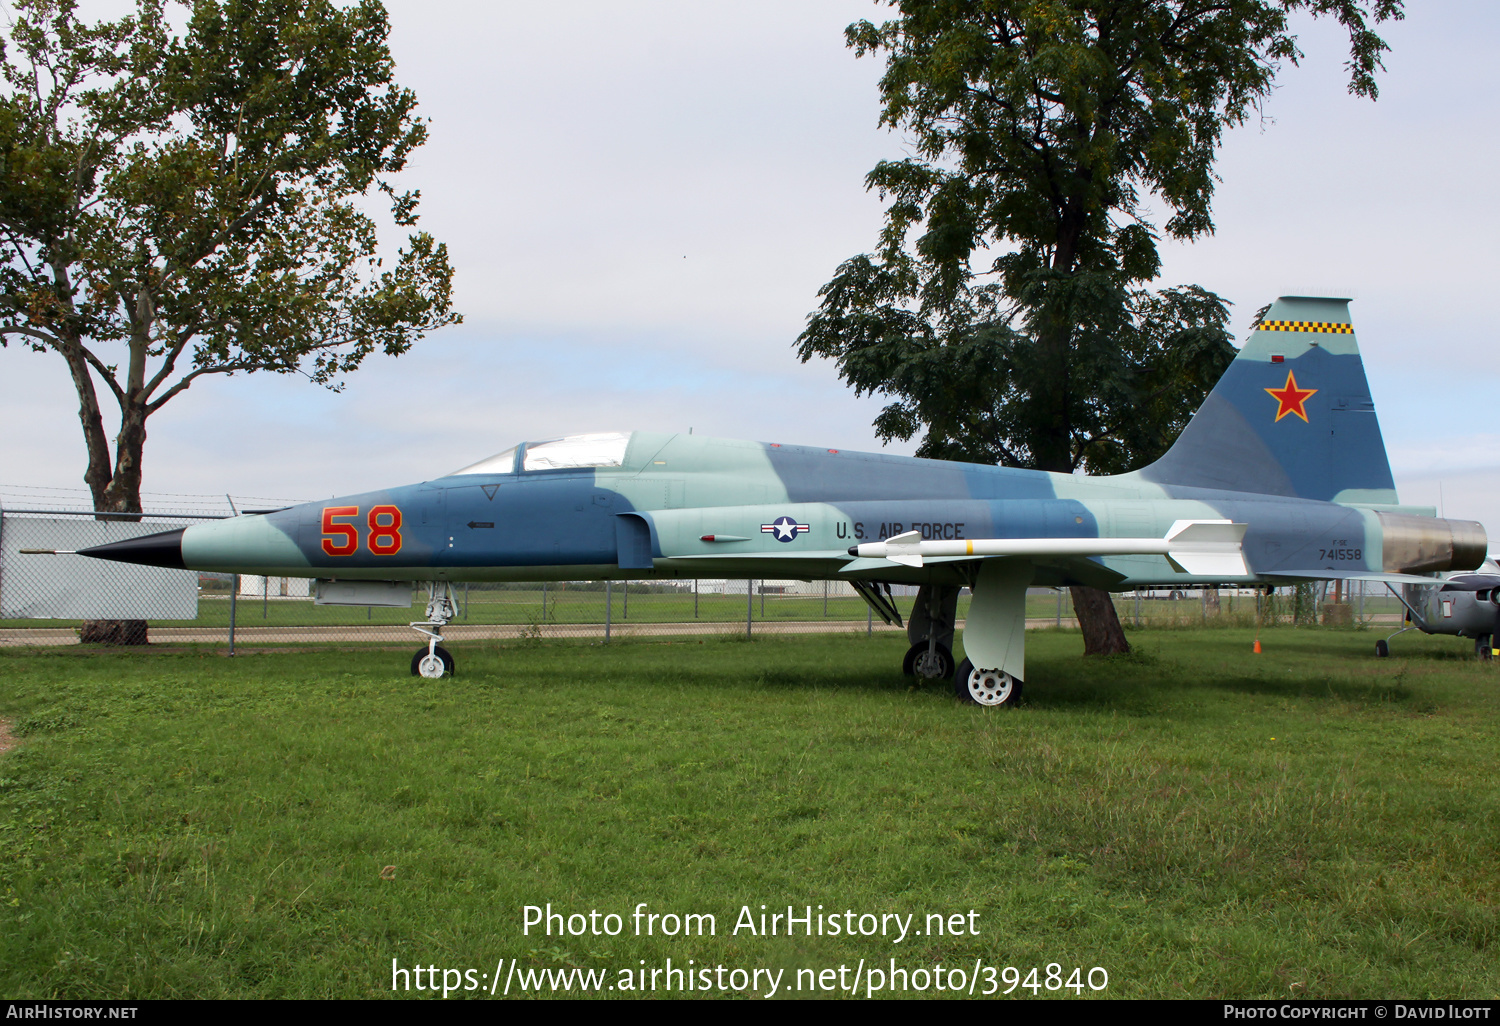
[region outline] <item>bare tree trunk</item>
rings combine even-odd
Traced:
[[[68,365],[80,402],[79,415],[86,445],[87,461],[85,481],[91,493],[94,510],[109,510],[106,492],[112,475],[108,444],[101,413],[89,366],[78,342],[63,345],[61,352]]]
[[[80,643],[85,644],[120,645],[149,645],[147,634],[147,621],[135,619],[128,620],[92,620],[84,621],[80,629]]]
[[[1069,475],[1077,468],[1078,456],[1072,449],[1070,351],[1074,327],[1064,310],[1045,312],[1039,344],[1050,367],[1046,422],[1030,439],[1036,469]],[[1075,612],[1085,641],[1085,655],[1129,653],[1130,648],[1109,593],[1092,587],[1076,586],[1070,588]],[[1073,274],[1078,239],[1082,230],[1082,217],[1074,211],[1065,216],[1066,223],[1060,226],[1052,268],[1065,275]]]
[[[140,493],[142,478],[142,457],[146,433],[147,410],[140,403],[130,402],[122,410],[122,422],[120,432],[116,439],[114,468],[105,492],[105,509],[115,512],[139,513],[142,508]]]
[[[1074,586],[1070,590],[1075,610],[1085,642],[1085,655],[1098,654],[1124,654],[1131,651],[1109,593],[1092,587]]]
[[[140,470],[145,434],[146,409],[139,403],[122,403],[122,427],[116,442],[116,457],[112,466],[101,414],[89,367],[77,345],[64,347],[63,354],[69,365],[80,400],[79,414],[85,437],[88,462],[85,481],[91,492],[95,513],[141,513],[140,488]],[[149,644],[147,621],[140,619],[85,620],[80,629],[80,641],[85,644],[144,645]],[[139,522],[139,517],[95,517],[101,520]]]

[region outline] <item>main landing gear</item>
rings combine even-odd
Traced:
[[[428,583],[429,599],[426,609],[426,621],[410,622],[410,627],[429,639],[426,648],[418,650],[412,659],[411,668],[412,675],[435,679],[455,674],[455,662],[450,652],[439,644],[443,639],[441,629],[457,615],[457,601],[452,584],[446,581]]]
[[[953,681],[958,700],[980,706],[1013,708],[1021,700],[1024,659],[1024,596],[1031,579],[1031,567],[999,565],[979,571],[965,635],[965,647],[988,664],[977,668],[969,657],[956,665],[952,654],[959,588],[953,585],[926,584],[920,588],[908,622],[908,637],[912,644],[903,661],[904,672],[919,679]]]
[[[953,679],[956,665],[952,650],[959,588],[951,585],[925,584],[920,587],[907,623],[908,640],[912,643],[903,660],[903,673],[923,681],[947,681]]]
[[[1022,681],[1005,671],[975,668],[967,657],[959,666],[955,682],[955,691],[961,702],[990,707],[1014,707],[1019,701],[1022,691]]]
[[[1408,624],[1384,639],[1377,640],[1375,644],[1376,655],[1380,658],[1386,658],[1390,656],[1389,642],[1400,634],[1415,629],[1413,625]]]
[[[1025,594],[1034,574],[1030,564],[991,559],[981,565],[976,575],[964,633],[966,657],[957,670],[955,692],[960,701],[981,706],[1013,708],[1020,700],[1025,669],[1024,654]]]
[[[944,681],[953,679],[955,668],[954,657],[948,648],[932,639],[927,639],[914,644],[908,651],[903,660],[902,672],[906,675],[915,677],[921,680],[940,680]]]

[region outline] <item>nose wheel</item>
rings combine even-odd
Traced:
[[[412,675],[434,679],[453,674],[455,664],[451,653],[443,647],[434,645],[431,650],[425,649],[418,650],[412,659],[411,668]]]
[[[412,675],[433,679],[454,675],[455,662],[450,652],[441,646],[443,627],[455,617],[457,610],[456,597],[451,583],[445,581],[429,583],[429,600],[426,610],[427,620],[409,623],[410,627],[429,639],[426,648],[419,650],[413,657],[411,665]]]

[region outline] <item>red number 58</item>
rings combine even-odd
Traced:
[[[321,548],[330,556],[352,556],[359,548],[359,534],[354,524],[337,522],[345,518],[358,518],[360,511],[358,506],[338,506],[323,508]],[[383,504],[372,507],[366,520],[368,527],[367,548],[374,555],[395,555],[402,549],[402,512],[396,505]]]

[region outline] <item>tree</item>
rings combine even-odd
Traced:
[[[373,188],[387,195],[396,225],[415,226],[417,192],[397,192],[390,179],[426,137],[413,93],[393,83],[386,12],[373,0],[341,10],[322,0],[138,0],[134,16],[91,24],[79,20],[73,0],[18,0],[14,20],[0,41],[5,94],[0,97],[0,345],[13,339],[62,357],[76,389],[87,452],[86,478],[97,511],[139,512],[146,420],[202,377],[247,372],[299,373],[333,389],[372,352],[401,355],[425,332],[461,320],[451,309],[451,271],[445,247],[414,231],[386,269],[378,253],[376,222],[360,204]],[[120,428],[111,454],[98,387],[118,408]]]
[[[878,251],[841,264],[798,340],[800,358],[831,357],[854,390],[893,397],[874,423],[884,441],[923,433],[918,454],[1061,472],[1115,473],[1141,466],[1163,453],[1233,357],[1225,300],[1195,285],[1151,291],[1160,263],[1150,204],[1166,210],[1165,233],[1186,241],[1210,232],[1215,158],[1224,129],[1243,123],[1270,93],[1279,65],[1302,58],[1289,18],[1295,13],[1335,17],[1350,33],[1350,92],[1373,99],[1385,44],[1369,25],[1403,17],[1402,0],[890,0],[900,16],[879,26],[862,21],[846,29],[847,42],[860,55],[885,52],[881,125],[906,131],[914,155],[878,164],[865,181],[889,201]],[[1088,652],[1129,650],[1106,594],[1073,588]]]

